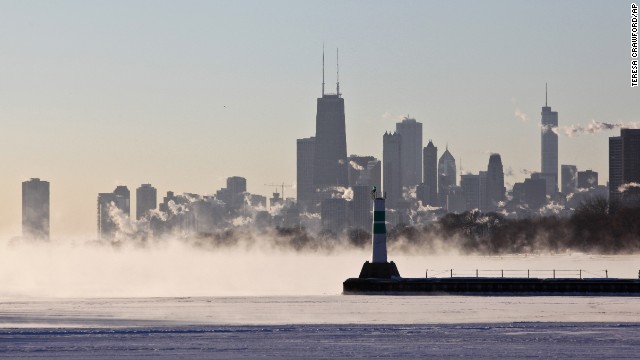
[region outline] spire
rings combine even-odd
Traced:
[[[545,83],[545,107],[548,107],[548,101],[547,103],[548,96],[548,92],[547,83]]]
[[[325,81],[324,83],[325,78],[324,67],[325,67],[324,56],[324,43],[323,41],[323,46],[322,63],[322,95],[324,98],[325,90]]]
[[[340,97],[339,82],[339,50],[337,47],[336,52],[337,70],[337,84],[336,82],[337,88],[337,93],[338,97]]]

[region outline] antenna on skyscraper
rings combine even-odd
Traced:
[[[548,92],[547,83],[545,83],[545,107],[548,107],[548,101],[547,103],[548,96]]]
[[[337,48],[336,52],[337,70],[337,81],[336,86],[337,84],[337,93],[338,97],[340,97],[339,82],[339,49]]]
[[[324,96],[325,92],[325,72],[324,70],[325,66],[324,47],[324,43],[323,41],[323,45],[322,64],[322,96]]]

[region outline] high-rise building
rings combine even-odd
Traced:
[[[401,178],[402,178],[402,172],[401,161],[402,157],[401,148],[401,136],[397,133],[390,133],[386,132],[383,136],[383,181],[384,183],[383,190],[386,194],[386,206],[390,209],[395,209],[399,202],[403,198]]]
[[[341,96],[338,79],[336,86],[336,94],[326,94],[324,91],[324,51],[323,53],[323,70],[322,97],[317,99],[317,106],[314,163],[314,186],[317,188],[336,186],[348,186],[347,163],[347,155],[345,121],[345,113],[344,100]]]
[[[499,153],[490,155],[487,171],[487,188],[486,192],[487,196],[486,207],[486,211],[496,211],[500,202],[504,201],[506,190],[504,183],[504,176],[503,165]]]
[[[372,156],[366,156],[350,155],[348,158],[348,182],[349,188],[358,184],[363,185],[369,185],[370,179],[367,179],[368,176],[367,171],[367,167],[370,161],[376,161],[377,159]]]
[[[130,192],[126,186],[117,186],[113,193],[99,193],[97,201],[97,216],[98,238],[101,240],[112,240],[116,234],[116,232],[119,228],[118,222],[128,220],[130,212]]]
[[[322,229],[338,233],[345,229],[347,225],[347,200],[340,198],[331,198],[321,201],[321,219]]]
[[[364,180],[356,181],[357,185],[366,185],[370,187],[375,186],[379,188],[382,183],[382,168],[380,159],[367,162],[367,166],[366,179],[368,179],[368,184]]]
[[[524,195],[524,199],[529,208],[533,210],[537,210],[543,207],[546,203],[546,182],[544,178],[532,178],[525,179],[523,185]]]
[[[396,123],[396,133],[400,134],[401,138],[401,151],[402,155],[401,162],[402,173],[401,178],[402,187],[412,187],[422,182],[422,123],[418,122],[414,119],[407,116],[400,122]]]
[[[371,208],[371,187],[363,185],[356,185],[352,187],[353,197],[349,204],[351,212],[351,223],[352,227],[370,231],[372,221]]]
[[[488,171],[479,171],[479,204],[478,209],[482,212],[488,212]]]
[[[309,138],[297,139],[297,200],[302,209],[306,209],[310,205],[314,198],[315,189],[314,184],[314,171],[315,137],[311,137]]]
[[[556,175],[548,173],[540,173],[536,172],[531,174],[531,178],[534,179],[543,179],[545,182],[545,194],[551,197],[554,196],[557,192],[557,186]]]
[[[437,185],[438,177],[438,172],[437,168],[438,164],[437,153],[437,148],[430,140],[428,144],[423,150],[423,181],[426,186],[426,204],[433,206],[438,206],[438,189]]]
[[[621,185],[623,184],[623,166],[622,143],[622,137],[610,137],[609,140],[609,201],[616,206],[622,199],[622,195],[619,190]]]
[[[120,205],[117,207],[128,217],[130,217],[130,193],[129,189],[125,186],[119,185],[121,186],[117,186],[113,193],[121,199]]]
[[[619,200],[624,207],[640,207],[640,129],[621,129],[621,134],[619,138],[610,138],[610,147],[609,151],[610,163],[610,186],[611,200]]]
[[[588,189],[598,187],[598,173],[594,171],[590,170],[580,171],[579,170],[577,179],[579,184],[577,184],[578,188]]]
[[[480,203],[480,175],[466,174],[461,176],[460,187],[462,188],[462,192],[465,200],[465,210],[467,211],[475,209],[479,209]]]
[[[228,177],[226,181],[227,187],[232,194],[242,194],[246,192],[247,190],[247,183],[246,178],[238,176],[231,176],[233,177]]]
[[[553,191],[547,193],[547,195],[553,195],[557,192],[558,170],[558,136],[554,131],[558,126],[558,112],[554,112],[547,104],[547,98],[545,95],[545,105],[542,109],[541,116],[541,173],[552,175],[544,177],[549,180],[547,184],[548,189],[553,189]]]
[[[156,209],[157,203],[157,191],[154,187],[149,184],[143,184],[136,189],[136,220],[139,220],[148,215],[151,211]]]
[[[561,165],[561,192],[566,195],[573,193],[575,193],[578,184],[577,181],[577,173],[578,173],[576,165]]]
[[[50,190],[49,182],[41,180],[37,178],[33,178],[29,180],[22,182],[22,229],[23,237],[31,239],[35,239],[48,240],[50,235]]]
[[[449,151],[447,146],[445,151],[438,161],[438,195],[441,206],[447,206],[447,196],[449,192],[449,188],[456,185],[456,166],[455,159]]]

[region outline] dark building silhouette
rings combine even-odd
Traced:
[[[591,170],[584,171],[578,171],[577,182],[578,188],[587,189],[594,188],[598,186],[598,173]]]
[[[143,184],[136,189],[136,220],[140,220],[146,216],[148,216],[151,211],[156,209],[157,205],[157,189],[149,184]]]
[[[575,192],[578,185],[578,179],[577,175],[578,173],[576,165],[561,165],[561,192],[566,195],[570,194]]]
[[[399,201],[403,199],[401,177],[402,179],[402,172],[401,161],[402,157],[401,148],[401,136],[397,133],[390,133],[386,132],[383,136],[383,190],[386,194],[386,206],[390,209],[395,209],[399,202]]]
[[[490,155],[487,171],[487,179],[486,184],[487,204],[486,211],[497,211],[499,203],[505,200],[506,189],[504,183],[504,176],[503,165],[499,153]]]
[[[487,212],[488,210],[488,171],[479,171],[479,205],[478,209],[483,212]]]
[[[122,211],[127,217],[130,217],[130,193],[129,189],[125,186],[120,185],[122,186],[117,186],[113,193],[117,196],[121,198],[122,203],[119,207]]]
[[[315,137],[311,137],[309,138],[297,139],[297,199],[300,206],[304,209],[310,206],[314,198],[315,191],[314,180]]]
[[[402,155],[401,162],[401,167],[402,171],[401,178],[402,187],[412,187],[422,182],[422,123],[418,122],[412,118],[406,117],[400,122],[396,123],[396,133],[400,134],[401,138],[401,151]]]
[[[428,144],[423,150],[423,182],[426,187],[426,196],[422,204],[433,206],[438,206],[438,169],[437,148],[430,140]]]
[[[338,233],[345,229],[347,225],[347,200],[340,198],[329,198],[331,199],[326,199],[321,202],[321,219],[322,229],[337,233]]]
[[[371,187],[363,185],[356,185],[352,187],[353,195],[352,200],[347,204],[350,206],[351,214],[351,225],[353,228],[357,228],[369,231],[372,223],[371,208]]]
[[[541,123],[542,127],[541,132],[541,173],[545,174],[545,178],[548,179],[547,184],[547,195],[553,195],[557,192],[558,170],[558,136],[554,131],[558,125],[558,112],[551,111],[551,107],[547,106],[546,95],[545,97],[545,105],[542,109],[541,116]]]
[[[449,151],[447,146],[445,151],[438,161],[438,195],[440,203],[443,207],[447,205],[447,196],[449,193],[449,188],[456,185],[456,166],[455,159]]]
[[[348,168],[348,184],[350,188],[356,185],[372,185],[370,177],[368,173],[368,166],[369,162],[374,162],[378,160],[372,156],[366,156],[350,155],[348,158],[349,167]],[[381,184],[374,184],[379,186]]]
[[[119,221],[128,221],[130,214],[130,192],[126,186],[117,186],[113,193],[99,193],[97,200],[97,216],[98,238],[101,240],[113,240],[119,228]]]
[[[245,195],[247,192],[247,183],[246,178],[238,176],[233,176],[227,178],[226,182],[229,193],[229,201],[228,205],[233,209],[238,209],[242,207],[245,203]]]
[[[325,94],[324,89],[324,52],[323,55],[323,72],[322,97],[317,99],[316,131],[315,138],[314,184],[316,188],[321,188],[335,186],[348,186],[347,166],[347,155],[345,121],[345,113],[344,100],[341,96],[338,79],[336,86],[336,94]]]
[[[610,137],[609,154],[610,199],[619,202],[622,207],[640,207],[640,129],[621,129],[621,133],[620,137]]]
[[[37,178],[33,178],[29,180],[22,182],[22,232],[24,238],[33,239],[48,240],[50,235],[50,189],[49,182],[41,180]]]
[[[382,183],[382,166],[381,161],[376,159],[368,162],[366,168],[366,172],[361,174],[361,178],[355,183],[358,185],[365,185],[370,187],[375,186],[379,189]]]
[[[461,176],[460,186],[462,189],[462,191],[465,202],[464,210],[466,211],[475,209],[479,209],[480,205],[480,175],[466,174]]]
[[[529,178],[525,180],[523,186],[524,200],[528,207],[533,210],[537,210],[543,207],[546,203],[546,180],[542,178]]]

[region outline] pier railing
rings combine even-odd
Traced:
[[[489,269],[427,269],[425,273],[425,278],[453,278],[457,277],[461,278],[478,277],[509,278],[576,278],[580,279],[585,278],[608,278],[608,269],[593,272],[582,269],[552,269],[548,270],[532,269],[501,269],[497,270]],[[640,271],[639,276],[640,279]]]

